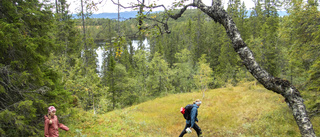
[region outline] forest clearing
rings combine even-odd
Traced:
[[[94,115],[92,111],[88,112],[82,111],[78,113],[73,119],[72,124],[68,126],[73,130],[66,132],[62,130],[61,135],[66,136],[78,136],[85,135],[89,137],[101,137],[105,136],[116,137],[174,137],[178,136],[183,128],[185,121],[182,115],[179,111],[180,107],[192,103],[195,99],[200,98],[203,103],[199,110],[199,120],[198,124],[202,129],[204,136],[211,137],[223,137],[230,136],[234,137],[257,136],[267,136],[296,137],[300,136],[299,130],[289,109],[281,96],[267,90],[259,85],[256,86],[252,83],[243,83],[236,87],[231,86],[207,91],[203,100],[201,92],[174,94],[162,97],[123,109],[114,110],[105,114],[100,114]],[[311,120],[316,130],[316,134],[319,135],[320,121],[319,117]],[[194,130],[191,134],[185,135],[187,137],[196,136]]]

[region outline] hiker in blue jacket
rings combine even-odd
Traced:
[[[186,125],[184,129],[181,133],[179,137],[183,137],[185,133],[186,134],[187,133],[186,130],[187,128],[191,128],[189,129],[193,128],[197,133],[198,137],[201,137],[202,133],[201,129],[200,128],[195,122],[198,122],[198,118],[197,117],[198,113],[198,109],[201,104],[201,102],[198,98],[197,100],[193,102],[193,108],[191,109],[190,118],[192,119],[187,119],[186,121]]]

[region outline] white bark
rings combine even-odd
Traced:
[[[182,8],[178,14],[170,16],[171,18],[176,19],[181,16],[188,6],[196,7],[205,13],[209,16],[215,21],[223,25],[228,35],[232,42],[234,50],[236,51],[242,60],[247,69],[265,88],[273,91],[276,93],[281,94],[289,105],[293,112],[293,115],[300,130],[301,135],[305,137],[312,137],[316,136],[314,132],[313,126],[310,120],[308,115],[300,93],[289,81],[274,77],[262,68],[259,65],[256,61],[251,50],[247,46],[243,40],[233,20],[221,6],[221,3],[214,0],[212,6],[207,6],[200,1],[202,0],[194,0],[193,3],[188,5],[184,8]]]

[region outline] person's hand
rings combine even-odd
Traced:
[[[186,131],[187,133],[191,133],[192,131],[191,132],[191,127],[187,128]]]
[[[47,115],[47,116],[49,120],[49,124],[52,124],[52,122],[50,114]]]

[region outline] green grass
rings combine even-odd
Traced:
[[[190,104],[195,100],[199,98],[203,102],[198,111],[199,125],[203,131],[203,135],[207,137],[246,136],[265,137],[263,136],[282,137],[289,136],[291,137],[300,136],[299,130],[292,115],[291,111],[283,101],[283,97],[259,86],[255,86],[249,83],[240,86],[216,89],[205,92],[205,98],[202,98],[202,93],[199,92],[169,95],[165,97],[159,98],[124,109],[114,111],[104,114],[93,115],[93,112],[80,112],[73,118],[73,122],[69,125],[70,131],[60,131],[60,135],[73,137],[81,134],[90,137],[104,137],[108,136],[113,137],[165,137],[163,136],[174,137],[179,136],[185,125],[185,121],[182,115],[179,111],[180,107]],[[313,118],[312,122],[316,131],[317,136],[320,136],[319,129],[320,118]],[[196,136],[195,130],[192,134],[184,135],[187,137]]]

